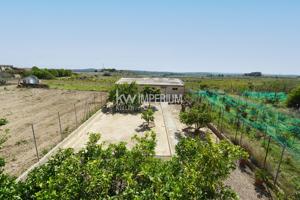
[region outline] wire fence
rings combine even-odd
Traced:
[[[272,177],[272,185],[278,185],[286,191],[293,193],[299,183],[300,165],[299,153],[300,149],[299,138],[300,134],[299,129],[299,119],[276,112],[275,115],[269,107],[264,107],[260,105],[255,108],[256,104],[231,97],[225,94],[212,91],[201,91],[196,93],[196,97],[200,100],[205,101],[209,106],[208,110],[216,116],[214,122],[220,131],[226,134],[234,143],[239,145],[249,152],[251,161],[260,168],[266,169]]]
[[[33,160],[36,162],[61,141],[68,136],[71,132],[77,128],[88,119],[96,112],[102,108],[105,104],[107,100],[107,95],[99,93],[92,95],[84,100],[83,101],[68,105],[65,109],[57,112],[49,110],[47,120],[42,120],[36,123],[33,123],[28,127],[32,133],[32,139],[28,141],[32,142],[32,148],[35,150],[30,152],[34,154]]]

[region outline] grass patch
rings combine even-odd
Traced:
[[[114,76],[110,76],[112,77],[99,77],[91,78],[93,77],[81,79],[81,78],[66,78],[51,80],[44,80],[44,83],[48,85],[50,88],[55,89],[73,90],[86,91],[101,91],[106,92],[110,90],[113,86],[114,84],[120,77]]]

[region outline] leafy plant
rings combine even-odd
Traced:
[[[149,132],[143,137],[133,137],[137,144],[131,149],[127,149],[125,143],[111,144],[105,148],[103,143],[97,144],[100,137],[98,134],[91,134],[87,147],[76,154],[72,149],[61,150],[57,155],[50,159],[47,164],[35,169],[26,180],[21,189],[23,199],[237,199],[236,195],[229,187],[224,185],[223,182],[235,167],[235,162],[240,158],[246,156],[246,153],[236,146],[224,141],[217,144],[210,142],[204,142],[199,139],[186,138],[181,140],[176,147],[176,155],[167,161],[155,157],[155,142],[156,138],[154,132]]]
[[[263,182],[264,184],[267,180],[267,171],[263,169],[257,169],[255,172],[255,185],[261,187],[263,186]]]
[[[150,108],[146,109],[146,110],[142,112],[141,118],[146,121],[148,127],[151,121],[152,123],[154,120],[154,111]]]
[[[5,118],[0,118],[0,126],[6,125],[8,122],[9,121]]]
[[[180,112],[180,121],[185,124],[189,126],[195,126],[195,130],[198,131],[199,131],[199,129],[205,126],[212,121],[212,115],[208,112],[206,104],[202,104],[200,105],[196,105],[189,109],[189,110],[182,112]]]
[[[141,103],[140,103],[138,95],[139,93],[137,84],[134,82],[130,84],[116,84],[113,89],[109,92],[109,95],[108,100],[114,103],[115,106],[119,106],[128,107],[138,108],[139,107]]]
[[[292,90],[288,95],[287,101],[286,103],[288,107],[296,108],[300,108],[300,85],[299,87]]]

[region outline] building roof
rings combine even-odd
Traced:
[[[182,80],[175,78],[121,78],[115,83],[118,84],[122,84],[127,83],[129,84],[133,82],[136,82],[136,84],[141,85],[157,85],[174,86],[184,86],[184,84]]]
[[[38,78],[37,77],[33,75],[30,75],[28,76],[22,79],[25,79],[23,80],[30,79],[38,80]]]

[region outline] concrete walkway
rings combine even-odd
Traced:
[[[136,143],[131,138],[135,135],[143,136],[147,130],[144,130],[143,125],[144,122],[141,118],[141,113],[134,114],[114,113],[115,114],[108,113],[104,113],[100,110],[67,137],[50,151],[37,163],[32,166],[19,177],[18,180],[23,180],[32,169],[45,163],[49,160],[49,158],[57,153],[59,149],[72,148],[77,151],[84,148],[89,138],[89,133],[100,133],[101,137],[100,141],[108,143],[108,144],[113,143],[126,142],[129,148],[133,147]],[[157,139],[157,144],[155,150],[157,156],[164,158],[164,157],[169,158],[175,151],[175,143],[173,142],[169,143],[170,138],[174,137],[169,133],[173,133],[174,123],[171,119],[171,117],[166,105],[160,106],[160,104],[151,104],[156,108],[154,125],[153,131],[155,131]],[[165,124],[167,124],[167,130]],[[164,112],[162,109],[163,106]]]
[[[164,120],[166,132],[167,134],[169,144],[168,142],[168,144],[170,148],[171,154],[171,155],[175,155],[175,146],[177,145],[178,141],[175,136],[178,131],[176,124],[171,112],[170,107],[167,102],[163,102],[159,104],[161,107]]]

